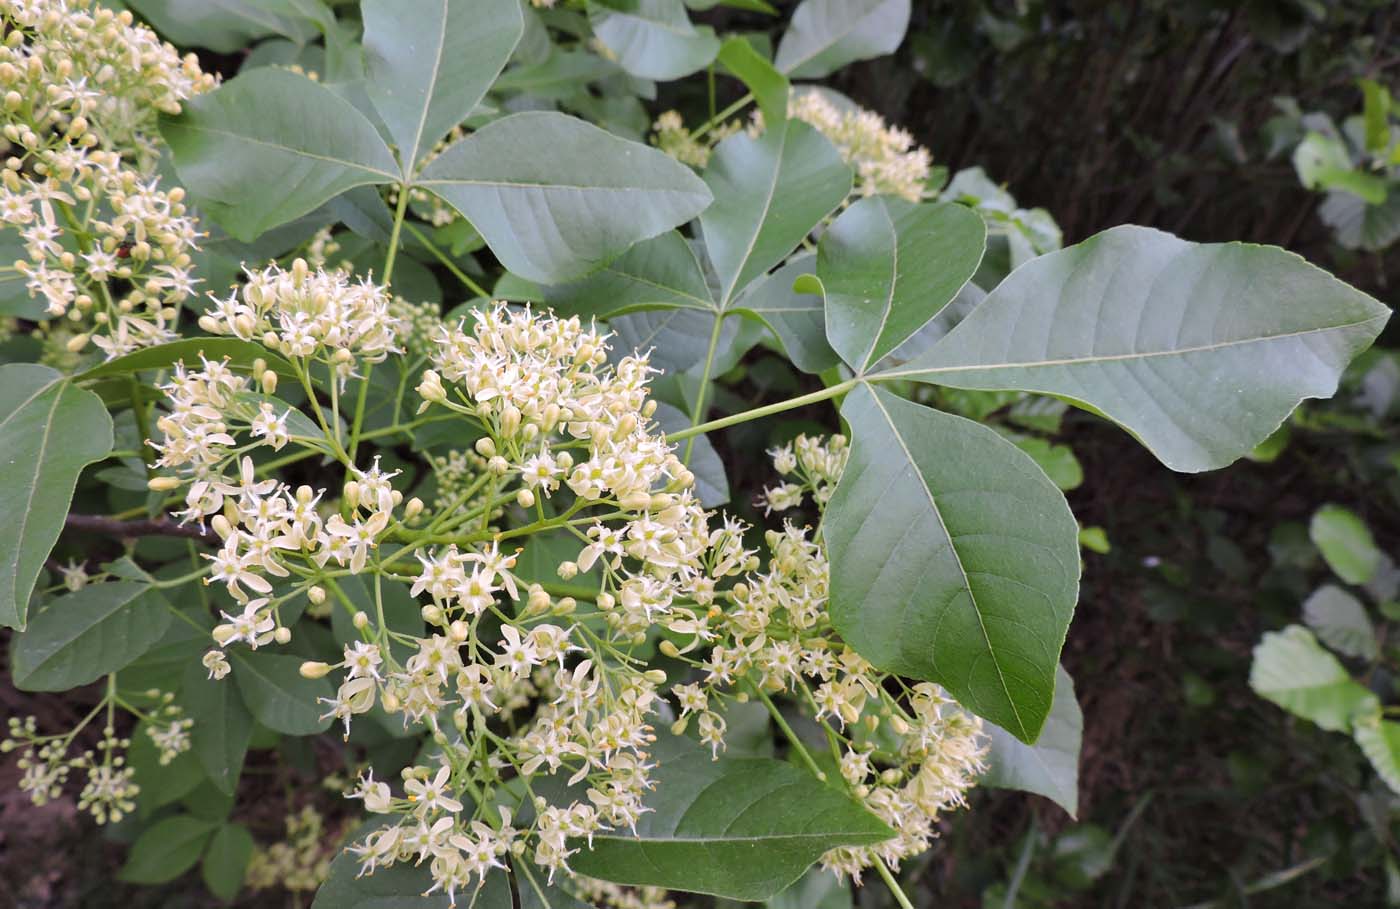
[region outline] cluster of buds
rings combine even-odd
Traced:
[[[915,144],[912,136],[902,128],[891,126],[878,114],[857,106],[839,107],[826,95],[814,88],[803,91],[794,90],[789,101],[789,117],[809,123],[830,140],[845,161],[855,169],[857,177],[857,192],[864,196],[881,194],[898,196],[913,202],[919,202],[929,176],[932,160],[928,150]]]
[[[311,269],[305,259],[297,258],[288,270],[274,264],[258,270],[246,269],[246,282],[225,299],[215,301],[209,312],[198,320],[201,328],[213,334],[229,334],[245,340],[258,340],[270,349],[292,358],[316,359],[330,364],[342,382],[354,373],[355,358],[381,363],[390,352],[400,352],[395,344],[398,321],[390,311],[391,299],[385,288],[366,279],[355,283],[344,270]]]
[[[759,501],[767,514],[784,511],[800,506],[808,495],[820,507],[824,507],[832,495],[849,458],[848,440],[842,435],[833,435],[825,439],[810,437],[803,434],[787,445],[769,451],[777,473],[787,479],[783,482],[765,489]]]

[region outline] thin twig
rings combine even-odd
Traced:
[[[146,536],[168,536],[194,539],[213,543],[219,540],[213,532],[194,525],[181,525],[164,518],[137,520],[122,520],[105,516],[77,514],[70,513],[65,520],[65,526],[70,529],[123,538],[130,538]]]

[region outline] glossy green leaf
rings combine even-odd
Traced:
[[[1352,511],[1339,505],[1325,505],[1315,512],[1309,524],[1309,536],[1320,551],[1331,569],[1346,583],[1356,585],[1364,584],[1373,577],[1381,565],[1384,554],[1377,548],[1369,527]]]
[[[254,840],[247,828],[240,824],[225,824],[214,833],[208,843],[201,865],[202,877],[210,892],[220,899],[226,901],[232,901],[242,886],[245,874],[255,846]]]
[[[1324,190],[1339,190],[1352,193],[1372,205],[1383,203],[1387,195],[1385,177],[1356,168],[1341,137],[1309,132],[1293,153],[1293,163],[1300,181],[1305,188]]]
[[[656,785],[645,801],[650,810],[636,823],[636,837],[627,829],[594,834],[592,850],[582,849],[569,860],[577,873],[625,884],[655,886],[744,900],[764,900],[790,885],[827,850],[842,845],[870,845],[891,837],[892,831],[855,801],[790,764],[766,758],[712,759],[707,751],[694,751],[659,761],[653,776]]]
[[[1249,684],[1257,694],[1295,715],[1308,720],[1329,731],[1349,731],[1354,717],[1376,712],[1380,702],[1369,689],[1355,681],[1337,659],[1322,647],[1308,630],[1293,624],[1281,631],[1265,633],[1260,643],[1254,648]]]
[[[978,782],[991,787],[1031,792],[1050,798],[1073,817],[1077,817],[1079,764],[1083,727],[1083,716],[1075,695],[1072,679],[1061,665],[1056,671],[1054,702],[1036,744],[1028,745],[994,724],[987,727],[990,744],[987,760],[988,769]]]
[[[162,638],[172,619],[167,601],[148,584],[131,581],[92,584],[52,600],[34,616],[26,629],[15,636],[12,671],[16,687],[32,691],[61,691],[85,685],[122,668],[141,656]]]
[[[38,364],[11,364],[0,366],[0,503],[0,627],[24,628],[30,597],[42,567],[61,531],[81,468],[104,457],[113,447],[112,422],[98,396],[70,384],[58,371]]]
[[[656,149],[616,137],[581,120],[552,112],[527,112],[498,119],[449,148],[425,168],[418,184],[444,198],[470,220],[509,271],[535,282],[556,283],[570,280],[611,260],[636,242],[656,236],[690,220],[709,204],[710,192],[690,170]]]
[[[700,217],[706,250],[718,276],[720,302],[727,306],[748,283],[785,259],[823,218],[836,208],[851,190],[851,172],[829,141],[806,123],[794,120],[767,130],[759,139],[740,132],[719,143],[704,176],[715,200]]]
[[[1400,793],[1400,723],[1390,720],[1384,720],[1376,716],[1357,720],[1354,735],[1355,740],[1377,773],[1394,792]]]
[[[188,100],[181,115],[162,119],[162,134],[170,147],[178,176],[202,210],[237,238],[248,242],[264,231],[304,214],[355,186],[391,182],[398,178],[398,166],[371,121],[330,89],[290,70],[265,66],[240,75],[209,94]]]
[[[209,780],[223,793],[232,794],[236,789],[252,734],[253,718],[244,703],[238,685],[227,678],[220,680],[211,679],[201,663],[193,662],[186,671],[180,693],[180,702],[195,725],[191,732],[192,749]]]
[[[938,316],[976,272],[986,245],[985,221],[971,209],[956,203],[914,204],[897,198],[876,196],[860,200],[845,210],[822,235],[818,250],[816,273],[826,291],[826,329],[829,342],[853,369],[863,373]]]
[[[796,292],[792,287],[799,276],[814,274],[816,258],[813,254],[793,257],[779,269],[751,283],[733,307],[733,311],[757,318],[766,324],[777,337],[788,357],[797,368],[807,373],[818,374],[838,365],[841,360],[826,339],[824,299],[819,295]]]
[[[911,0],[804,0],[793,12],[789,26],[779,45],[775,61],[777,68],[791,78],[814,79],[824,77],[852,62],[891,54],[898,48],[907,30],[911,11]]]
[[[710,27],[695,27],[690,21],[682,0],[590,0],[588,6],[590,20],[596,37],[615,55],[617,64],[634,76],[662,81],[676,80],[704,68],[714,60],[721,44]]]
[[[410,179],[417,163],[443,135],[466,119],[502,71],[524,31],[524,23],[519,0],[363,0],[361,10],[364,23],[364,45],[368,75],[366,91],[397,147],[404,178]]]
[[[287,735],[308,735],[324,731],[331,726],[331,718],[321,716],[326,709],[319,699],[332,697],[334,692],[328,679],[305,679],[298,672],[303,659],[294,655],[235,647],[226,652],[232,665],[232,675],[251,714],[264,726]]]
[[[729,72],[742,81],[753,95],[766,123],[777,124],[787,119],[787,104],[790,92],[790,85],[786,77],[776,69],[770,61],[758,53],[751,42],[742,37],[735,36],[726,40],[721,47],[717,59]]]
[[[1028,390],[1063,396],[1106,416],[1133,432],[1164,463],[1175,470],[1198,471],[1221,467],[1253,450],[1305,398],[1331,396],[1347,363],[1372,342],[1389,317],[1389,309],[1289,252],[1250,244],[1194,244],[1148,227],[1113,228],[1072,247],[1037,258],[1016,270],[931,349],[885,374],[961,388]]]
[[[199,859],[215,828],[214,823],[187,815],[178,815],[160,821],[143,832],[134,843],[125,864],[117,875],[121,881],[139,884],[157,884],[173,880],[194,866]]]
[[[636,310],[683,308],[712,312],[717,309],[706,281],[702,265],[692,245],[677,231],[670,231],[653,238],[639,242],[616,259],[579,281],[542,288],[543,300],[560,312],[603,318]]]
[[[1057,661],[1076,602],[1080,564],[1076,523],[1062,495],[1030,458],[989,428],[909,402],[884,390],[860,384],[847,396],[841,411],[852,431],[853,447],[848,466],[827,509],[823,529],[831,564],[831,617],[839,633],[863,656],[880,669],[939,682],[964,706],[1028,742],[1034,742],[1051,710]]]
[[[617,337],[611,342],[615,350],[622,352],[650,352],[650,364],[668,374],[682,373],[703,362],[709,350],[709,340],[718,314],[692,309],[672,309],[639,311],[611,318],[608,324]],[[737,336],[737,320],[727,320],[721,327],[717,351],[725,351]]]
[[[231,366],[250,366],[255,360],[262,359],[275,371],[285,376],[295,377],[295,370],[285,359],[257,343],[229,337],[198,337],[182,339],[150,347],[140,349],[97,365],[77,376],[78,381],[127,374],[150,369],[162,369],[182,361],[191,366],[197,365],[202,356],[211,361],[227,360]]]
[[[1303,604],[1303,616],[1306,623],[1322,641],[1334,650],[1345,655],[1370,661],[1377,657],[1379,648],[1374,628],[1364,606],[1356,597],[1339,587],[1328,584],[1315,590]]]

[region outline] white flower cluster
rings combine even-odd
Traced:
[[[213,334],[230,334],[245,340],[258,340],[271,349],[293,358],[313,358],[332,364],[342,381],[352,375],[356,356],[370,362],[381,362],[389,353],[399,351],[394,342],[399,323],[390,310],[391,299],[385,288],[365,279],[354,283],[346,271],[317,269],[313,272],[304,259],[298,258],[288,270],[274,264],[258,270],[246,269],[246,282],[223,300],[216,300],[209,312],[198,320],[201,328]]]
[[[765,509],[765,514],[785,511],[800,505],[806,495],[810,495],[819,507],[824,507],[833,493],[849,457],[848,439],[841,435],[832,435],[825,440],[803,434],[787,445],[768,451],[779,475],[793,479],[765,489],[758,503]]]
[[[698,168],[703,168],[708,164],[712,146],[695,138],[691,131],[687,129],[680,113],[674,110],[670,110],[661,114],[653,124],[652,144],[679,162]]]
[[[842,110],[817,90],[793,91],[789,102],[789,117],[807,122],[828,138],[836,147],[845,161],[855,168],[858,177],[857,190],[863,196],[882,194],[896,195],[917,203],[924,191],[931,165],[931,156],[927,149],[915,145],[913,138],[906,130],[888,125],[877,113],[858,107]]]
[[[183,59],[146,28],[132,25],[130,13],[117,14],[81,0],[0,0],[0,17],[6,40],[0,47],[1,133],[10,147],[0,190],[0,220],[19,233],[27,256],[13,265],[26,279],[30,295],[44,301],[47,313],[87,326],[71,336],[60,322],[41,331],[77,353],[92,340],[108,358],[171,339],[179,306],[194,290],[190,259],[198,236],[195,221],[185,212],[183,189],[163,190],[150,172],[157,157],[156,117],[162,112],[178,112],[182,100],[214,86],[213,78],[201,73],[192,55]]]
[[[693,477],[650,424],[646,359],[632,356],[608,367],[605,337],[578,321],[497,306],[480,314],[470,333],[460,327],[442,332],[434,364],[418,388],[427,403],[451,408],[478,423],[486,434],[475,447],[485,466],[463,496],[486,496],[476,509],[443,508],[422,535],[421,570],[409,592],[432,599],[420,610],[431,631],[401,663],[367,618],[356,621],[362,636],[335,666],[309,662],[302,671],[315,678],[339,668],[345,673],[327,714],[348,723],[375,704],[431,730],[440,749],[439,764],[406,770],[402,797],[368,776],[354,794],[371,811],[399,817],[353,847],[367,872],[400,861],[428,862],[437,888],[452,895],[476,885],[510,853],[525,854],[551,874],[566,868],[576,840],[603,830],[635,826],[651,783],[648,754],[665,674],[628,655],[658,623],[701,641],[708,638],[717,582],[757,565],[742,547],[742,526],[732,521],[713,529],[692,491]],[[517,556],[500,548],[506,537],[533,531],[532,525],[503,532],[489,529],[490,506],[498,501],[537,511],[537,527],[565,532],[578,540],[577,557],[558,566],[562,579],[597,586],[591,622],[577,621],[578,603],[517,576]],[[509,816],[465,812],[459,792],[493,792],[512,775],[527,780],[559,774],[583,792],[568,804],[528,803],[529,824],[513,828]],[[567,490],[572,501],[559,513],[547,515],[544,507]]]
[[[435,228],[445,227],[461,219],[460,213],[440,197],[420,187],[414,186],[409,189],[409,211]],[[446,136],[436,142],[428,152],[422,156],[418,164],[419,170],[425,168],[448,148],[466,136],[467,132],[461,124],[452,128]],[[384,196],[390,207],[397,207],[400,189],[397,183],[385,188]]]
[[[6,39],[0,50],[0,91],[5,92],[4,108],[10,116],[22,117],[40,141],[18,143],[30,152],[48,135],[69,137],[83,145],[130,150],[142,171],[148,170],[158,156],[157,119],[160,113],[179,114],[182,101],[213,88],[217,80],[202,72],[193,53],[183,56],[144,26],[136,25],[130,12],[116,12],[87,0],[0,0],[0,19]],[[90,128],[93,139],[81,139]]]
[[[255,848],[249,859],[244,882],[253,891],[280,888],[296,893],[313,893],[328,877],[331,863],[339,849],[339,843],[343,836],[330,833],[326,830],[324,818],[309,804],[300,811],[285,817],[286,836],[284,840]]]

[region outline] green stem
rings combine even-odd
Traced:
[[[410,223],[407,228],[410,233],[423,244],[434,257],[455,277],[471,290],[479,296],[488,298],[492,296],[475,281],[467,275],[441,250],[422,232]]]
[[[678,441],[724,428],[833,398],[850,391],[862,380],[853,378],[816,392],[728,416],[701,424],[667,435],[669,441]]]
[[[386,287],[390,283],[398,249],[401,230],[404,224],[409,194],[409,186],[401,184],[399,188],[398,200],[384,265],[382,280]]]
[[[882,860],[876,860],[875,866],[880,875],[885,882],[901,909],[914,909],[913,905],[904,893],[897,880]]]
[[[156,459],[149,443],[151,433],[145,403],[141,400],[140,387],[133,375],[130,381],[130,391],[132,411],[138,431],[141,457],[148,476],[154,476],[154,463]]]
[[[755,99],[751,92],[743,96],[711,118],[692,133],[692,138],[697,139],[724,121]]]
[[[696,401],[693,409],[691,423],[692,427],[700,424],[704,419],[706,413],[707,395],[714,360],[721,334],[724,317],[723,312],[715,316],[700,380]],[[683,461],[687,467],[693,451],[694,436],[687,441]]]
[[[360,439],[367,401],[367,397],[373,369],[373,363],[366,363],[363,376],[361,380],[353,420],[349,442],[348,453],[351,462],[355,461],[356,453]]]
[[[820,769],[805,746],[769,697],[758,685],[750,682],[750,687],[761,700],[780,729],[808,768],[818,780],[825,781],[827,777],[826,773]]]

